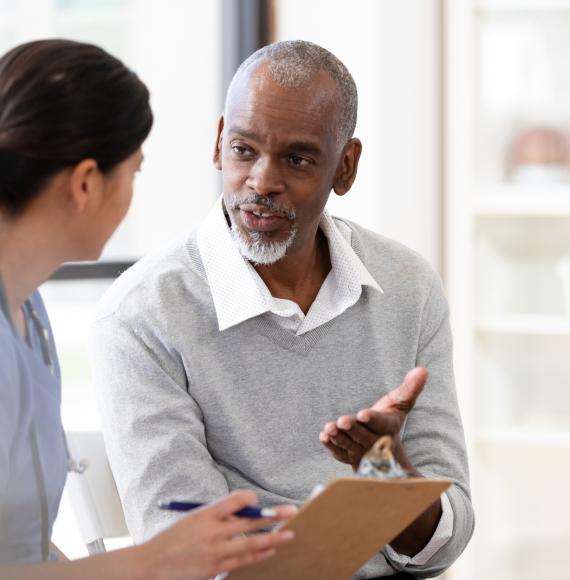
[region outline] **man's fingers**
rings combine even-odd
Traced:
[[[360,448],[360,452],[362,453],[369,449],[374,444],[378,438],[378,434],[373,430],[364,425],[355,418],[351,416],[351,427],[347,430],[343,430],[344,434],[348,437]],[[336,438],[332,438],[334,443],[336,443]]]
[[[338,426],[337,428],[336,422],[332,421],[326,423],[323,429],[323,433],[329,436],[330,437],[336,435],[338,431]]]
[[[399,432],[406,414],[412,409],[428,378],[428,371],[422,367],[417,367],[407,373],[402,384],[377,401],[371,408],[362,410],[355,417],[347,416],[342,416],[335,422],[330,422],[325,425],[319,436],[320,441],[333,455],[337,460],[353,466],[357,464],[359,459],[374,443],[380,435],[388,434],[395,435]]]
[[[339,433],[339,429],[345,429],[350,428],[355,421],[352,417],[347,416],[343,416],[336,421],[327,422],[319,435],[319,438],[322,443],[326,443],[328,442]]]
[[[331,453],[335,459],[342,463],[351,464],[347,451],[335,445],[330,441],[328,442],[323,442],[323,444]]]
[[[428,370],[422,367],[416,367],[407,373],[402,383],[378,401],[372,405],[371,409],[378,412],[385,413],[390,413],[397,412],[406,414],[412,409],[428,378]],[[361,419],[357,416],[360,421]]]
[[[346,416],[342,416],[337,419],[336,424],[338,428],[344,431],[349,431],[356,424],[356,420],[354,417],[345,415]]]
[[[326,444],[330,442],[330,436],[326,433],[323,430],[319,435],[319,439],[321,443]]]
[[[363,454],[368,450],[357,444],[343,433],[340,430],[336,437],[322,443],[331,453],[335,459],[342,463],[348,464],[356,470],[360,462]],[[373,441],[375,441],[377,437],[373,437]]]
[[[380,413],[371,409],[367,409],[360,411],[357,415],[358,421],[365,424],[367,429],[374,434],[374,441],[368,446],[370,447],[380,437],[384,435],[389,435],[394,436],[399,433],[402,426],[402,422],[400,414],[392,413]]]
[[[339,431],[336,436],[332,437],[331,438],[332,443],[338,447],[346,451],[350,455],[359,454],[361,455],[364,451],[363,447],[349,435],[343,432],[344,431]]]

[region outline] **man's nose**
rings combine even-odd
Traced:
[[[249,174],[246,183],[249,188],[261,195],[266,195],[282,193],[285,189],[285,182],[278,161],[273,159],[260,157],[256,161],[250,168]]]

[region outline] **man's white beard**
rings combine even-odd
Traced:
[[[293,243],[297,233],[297,228],[293,226],[287,239],[282,241],[273,241],[264,236],[263,233],[254,231],[250,233],[250,238],[246,237],[232,221],[231,228],[231,233],[233,238],[237,245],[241,255],[251,262],[258,265],[270,265],[275,263],[284,257],[288,249]]]

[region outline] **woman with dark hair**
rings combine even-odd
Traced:
[[[287,517],[292,512],[286,507],[277,508],[277,518],[253,520],[236,518],[232,514],[257,500],[252,492],[238,492],[193,513],[145,544],[73,562],[35,563],[55,559],[50,547],[50,536],[65,481],[68,460],[60,416],[60,373],[48,318],[37,289],[62,262],[97,259],[107,241],[125,215],[131,201],[134,175],[142,163],[141,147],[153,123],[147,87],[118,60],[96,46],[64,40],[44,40],[18,46],[0,59],[0,575],[3,580],[65,579],[203,579],[269,557],[277,544],[291,538],[287,531],[243,536]]]

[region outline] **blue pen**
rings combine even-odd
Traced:
[[[249,506],[240,510],[233,515],[244,518],[264,518],[275,517],[278,515],[276,511],[270,509],[253,506]],[[175,511],[190,511],[206,505],[206,504],[194,502],[171,501],[159,504],[160,509]]]

